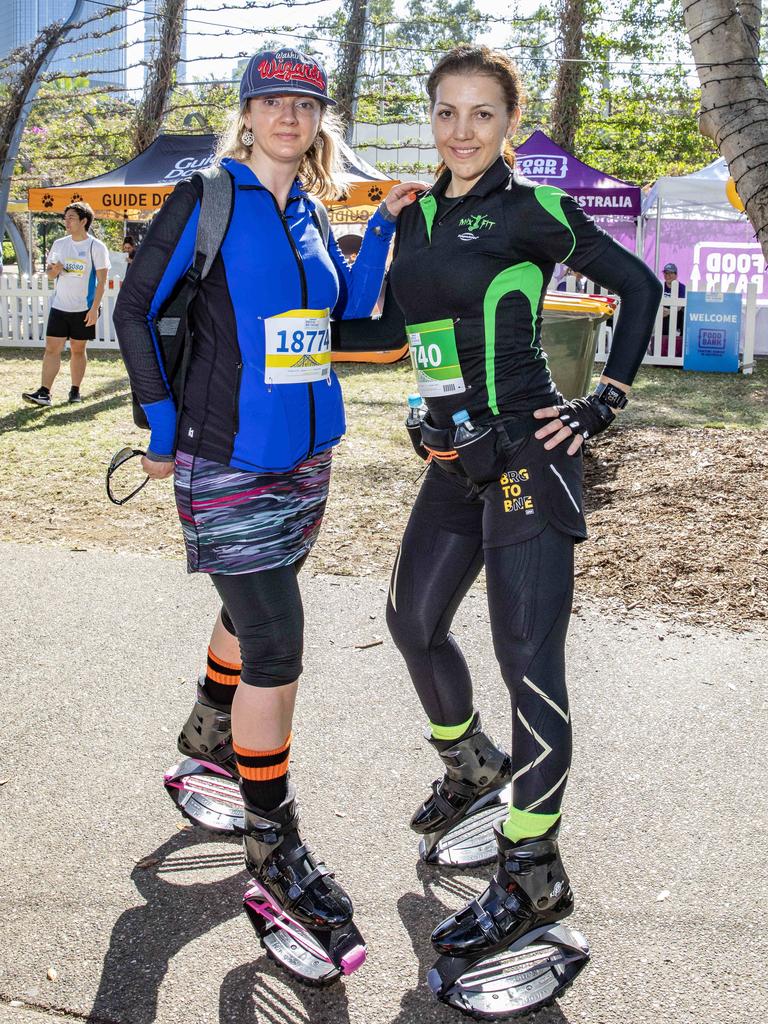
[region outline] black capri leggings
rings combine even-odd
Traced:
[[[241,682],[259,687],[277,687],[297,681],[302,672],[304,615],[297,575],[305,559],[303,558],[292,565],[250,573],[235,575],[212,574],[211,578],[222,601],[222,622],[227,630],[238,637],[242,661]]]

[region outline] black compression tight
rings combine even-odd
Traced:
[[[241,680],[243,684],[261,687],[276,687],[297,681],[302,671],[303,633],[304,622],[303,609],[297,577],[299,562],[289,566],[238,575],[212,574],[211,578],[223,603],[222,621],[238,638],[242,661]]]
[[[452,534],[419,512],[418,502],[407,528],[392,577],[387,616],[392,637],[404,657],[425,712],[432,723],[452,726],[466,721],[473,712],[472,684],[464,657],[449,629],[455,610],[485,563],[490,621],[496,657],[511,698],[512,714],[513,804],[517,809],[546,814],[559,812],[571,759],[571,727],[566,686],[564,649],[573,592],[573,539],[549,525],[531,540],[483,551],[481,535]]]

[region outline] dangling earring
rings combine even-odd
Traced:
[[[254,139],[254,135],[250,129],[246,128],[242,133],[241,138],[241,142],[245,147],[249,147],[253,145]]]

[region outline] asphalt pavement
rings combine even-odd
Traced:
[[[307,614],[307,649],[293,747],[293,774],[302,800],[304,831],[356,901],[356,920],[369,944],[369,961],[358,974],[324,991],[296,985],[264,956],[240,906],[246,875],[238,845],[186,827],[162,787],[162,771],[175,760],[175,738],[192,700],[217,602],[209,580],[186,576],[181,563],[145,556],[2,544],[0,777],[0,1024],[38,1024],[55,1016],[117,1024],[458,1024],[461,1015],[436,1003],[426,984],[433,924],[482,889],[490,869],[459,873],[420,867],[407,821],[438,769],[436,757],[422,737],[424,719],[384,623],[386,580],[313,576],[310,562],[302,575]],[[536,1024],[741,1024],[765,1021],[768,1011],[767,719],[766,634],[670,625],[645,614],[628,621],[582,599],[569,636],[569,677],[576,749],[560,842],[578,900],[572,923],[590,939],[594,960],[557,1007],[539,1013]],[[476,588],[463,605],[454,628],[466,648],[488,732],[508,743],[510,706],[492,655],[484,593]]]

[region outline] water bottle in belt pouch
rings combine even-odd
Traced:
[[[422,444],[422,423],[426,415],[427,409],[422,397],[418,394],[408,395],[408,414],[405,424],[412,444],[417,454],[425,461],[428,457],[428,453]]]
[[[446,471],[462,476],[465,475],[459,464],[458,456],[453,445],[453,429],[434,427],[428,412],[421,421],[421,433],[422,445],[430,462],[434,461]]]
[[[454,414],[453,419],[455,426],[453,437],[454,446],[462,469],[472,482],[478,485],[487,484],[500,478],[506,467],[507,456],[505,440],[493,424],[474,424],[470,418],[468,411],[464,409]]]

